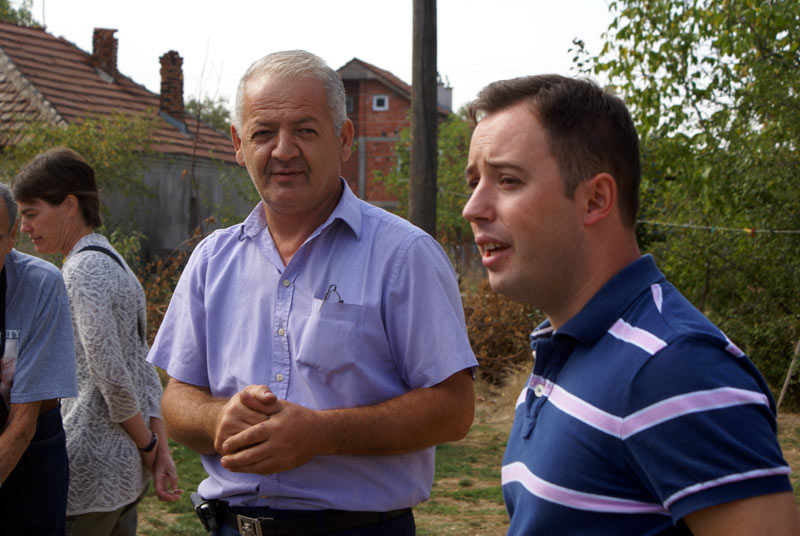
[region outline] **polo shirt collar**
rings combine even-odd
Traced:
[[[338,219],[342,221],[352,230],[357,240],[360,236],[362,227],[362,217],[359,199],[353,193],[344,179],[340,177],[343,187],[343,193],[337,205],[325,222],[313,232],[309,239],[315,236]],[[240,240],[246,238],[253,238],[262,232],[267,226],[266,218],[262,199],[240,226]]]
[[[566,336],[577,340],[590,347],[605,334],[613,323],[617,321],[636,298],[653,284],[664,279],[652,256],[648,254],[641,257],[624,268],[609,280],[584,306],[580,311],[555,333],[556,336]],[[551,335],[553,331],[548,319],[531,334],[531,340]]]

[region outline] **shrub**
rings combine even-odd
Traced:
[[[493,384],[502,384],[511,368],[531,361],[531,354],[529,344],[529,334],[544,317],[542,313],[532,306],[514,302],[492,290],[487,280],[482,280],[474,293],[467,294],[463,299],[465,315],[470,342],[480,365],[479,372],[481,378]]]

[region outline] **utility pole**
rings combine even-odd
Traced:
[[[437,33],[436,0],[413,0],[412,99],[410,168],[408,217],[411,222],[435,237],[436,227],[437,165],[438,156],[437,151],[438,114],[437,109]]]

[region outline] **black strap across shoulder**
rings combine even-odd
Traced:
[[[111,257],[125,272],[125,267],[122,261],[110,250],[102,246],[94,245],[87,245],[79,250],[78,253],[89,250],[103,253]],[[141,318],[137,318],[138,330],[141,339],[144,341],[146,340],[146,335],[144,327]]]
[[[124,264],[122,262],[114,253],[107,248],[102,246],[94,245],[87,245],[79,250],[78,252],[82,252],[87,250],[96,251],[103,253],[107,255],[113,259],[117,264],[125,270]]]

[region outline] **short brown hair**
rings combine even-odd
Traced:
[[[566,197],[572,198],[578,185],[599,173],[606,172],[613,176],[617,183],[619,194],[619,208],[624,224],[633,228],[638,214],[641,173],[638,136],[629,112],[621,99],[604,91],[595,82],[550,74],[522,77],[494,82],[483,89],[469,106],[468,113],[474,127],[483,117],[523,102],[528,103],[532,114],[540,121],[547,134],[551,152],[557,161],[564,181]]]
[[[16,201],[29,202],[40,199],[52,205],[60,205],[67,195],[73,194],[77,199],[85,222],[93,228],[101,227],[102,223],[100,214],[99,195],[96,183],[94,170],[80,154],[70,148],[57,147],[36,155],[16,176],[11,187]]]

